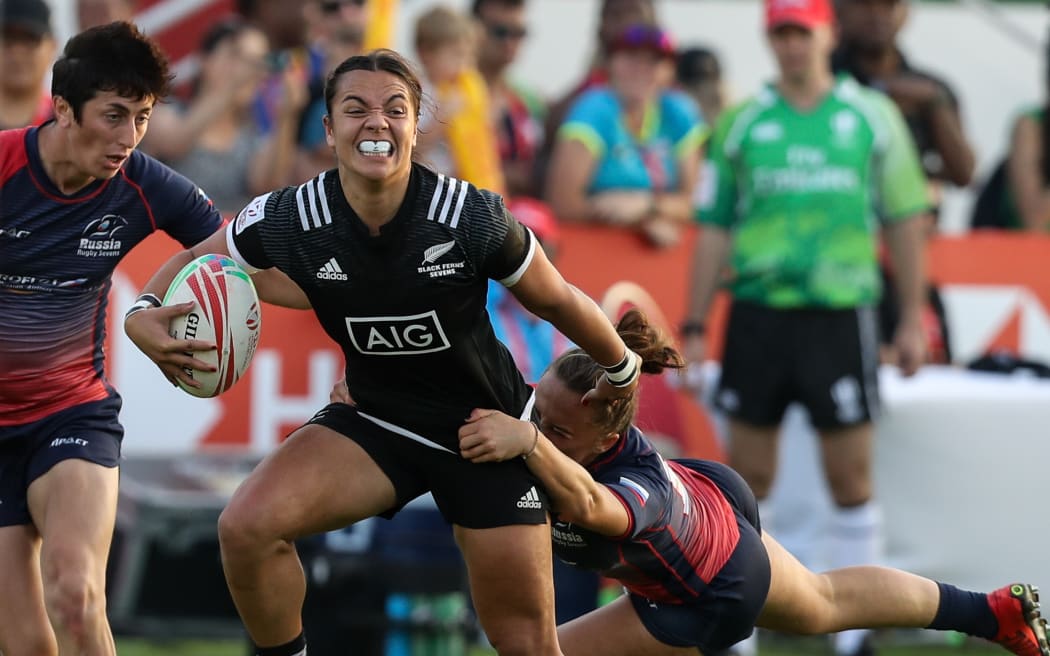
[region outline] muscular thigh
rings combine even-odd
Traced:
[[[288,540],[344,527],[359,520],[385,512],[396,504],[396,494],[392,483],[365,449],[355,441],[323,425],[308,423],[295,431],[273,452],[262,461],[236,491],[225,512],[233,516],[250,517],[249,523]]]
[[[821,616],[823,609],[827,608],[831,593],[825,578],[810,571],[768,533],[764,533],[761,538],[771,565],[771,578],[768,597],[757,623],[760,627],[781,631],[797,632]]]
[[[34,524],[42,536],[45,567],[50,553],[63,561],[66,565],[93,568],[96,575],[102,575],[113,534],[116,513],[119,473],[118,469],[79,459],[68,459],[55,465],[30,485],[28,495],[29,510]]]
[[[651,656],[696,656],[702,652],[697,647],[677,647],[661,643],[644,626],[627,596],[622,596],[614,601],[565,624],[558,628],[559,643],[565,656],[611,656],[643,654]]]
[[[454,532],[467,566],[472,598],[482,624],[490,631],[499,623],[505,629],[508,623],[526,625],[537,622],[554,627],[554,602],[549,524],[520,524],[475,530],[455,525]]]

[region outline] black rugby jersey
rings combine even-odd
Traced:
[[[345,356],[348,388],[363,415],[390,429],[459,454],[457,432],[473,408],[495,408],[518,418],[528,413],[532,394],[505,346],[495,338],[485,307],[488,278],[514,285],[530,263],[537,244],[531,233],[507,212],[499,196],[414,164],[406,197],[393,219],[374,237],[345,200],[336,170],[327,171],[305,184],[269,193],[253,200],[229,227],[228,240],[233,257],[254,269],[277,267],[304,289],[324,330],[339,344]]]
[[[72,195],[63,194],[48,177],[39,153],[39,127],[0,132],[0,425],[18,425],[35,421],[68,407],[116,395],[104,374],[106,315],[112,273],[122,258],[150,234],[161,229],[188,247],[208,237],[220,227],[223,219],[196,185],[160,162],[135,149],[114,177],[94,181]]]

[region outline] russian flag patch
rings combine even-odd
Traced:
[[[648,499],[649,493],[642,485],[626,477],[621,476],[619,480],[620,484],[630,489],[638,495],[640,502],[643,506]]]

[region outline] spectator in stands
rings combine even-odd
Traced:
[[[235,5],[237,13],[266,36],[270,48],[269,61],[270,74],[264,81],[255,100],[255,120],[265,134],[274,129],[289,81],[296,81],[307,89],[312,79],[323,78],[323,64],[321,55],[307,48],[307,14],[302,2],[284,0],[236,0]]]
[[[52,116],[51,98],[45,86],[45,79],[55,54],[56,44],[52,34],[50,19],[50,9],[44,0],[4,0],[0,5],[0,130],[17,128],[41,124]]]
[[[958,98],[946,81],[929,71],[913,67],[897,45],[897,36],[907,19],[910,3],[906,0],[836,0],[840,44],[831,57],[834,72],[848,72],[863,84],[883,91],[894,100],[904,117],[918,149],[925,172],[933,185],[946,181],[958,186],[968,186],[973,178],[976,160],[963,128]],[[932,202],[938,203],[938,187],[931,186]]]
[[[503,193],[505,189],[486,84],[477,67],[477,34],[475,25],[471,18],[446,6],[438,5],[420,15],[415,25],[415,48],[425,76],[425,90],[433,99],[433,111],[424,112],[419,128],[418,155],[438,172],[466,180],[479,187]]]
[[[512,197],[522,195],[536,197],[538,193],[535,158],[541,144],[546,107],[546,103],[537,92],[511,79],[507,71],[513,65],[528,34],[525,0],[474,0],[472,11],[481,28],[478,56],[478,68],[487,85],[502,169],[508,195]]]
[[[1044,232],[1050,227],[1050,169],[1046,153],[1047,135],[1046,105],[1024,113],[1015,121],[1007,165],[1009,198],[1012,198],[1015,219],[1010,223],[1022,229]]]
[[[107,24],[116,21],[132,21],[136,10],[136,0],[75,0],[77,10],[78,24],[79,30],[85,30],[91,27]]]
[[[678,241],[681,227],[693,217],[693,193],[697,182],[702,144],[708,131],[691,99],[683,93],[668,89],[673,80],[675,49],[669,35],[656,26],[641,24],[630,26],[608,44],[608,86],[592,88],[580,95],[558,132],[548,172],[546,198],[559,220],[598,222],[635,228],[654,246],[670,246]]]
[[[364,43],[368,19],[368,14],[364,0],[311,0],[305,6],[310,35],[310,50],[323,61],[321,72],[309,81],[309,101],[303,113],[299,133],[299,153],[295,177],[296,181],[308,179],[335,165],[334,152],[326,143],[323,121],[326,111],[324,96],[325,77],[345,59],[364,52]]]
[[[873,420],[878,411],[877,366],[878,342],[874,308],[880,293],[875,230],[881,220],[900,295],[900,319],[893,339],[901,371],[910,376],[925,358],[921,311],[924,298],[923,241],[929,205],[922,168],[899,109],[883,95],[864,88],[849,76],[834,77],[829,56],[834,42],[831,0],[765,0],[767,36],[778,66],[779,77],[754,97],[722,114],[708,153],[718,174],[712,203],[698,213],[705,230],[698,243],[687,320],[682,327],[684,354],[695,367],[704,358],[704,319],[730,255],[732,301],[716,404],[729,415],[728,463],[746,479],[760,502],[768,496],[776,473],[779,425],[789,402],[805,405],[821,439],[824,469],[834,503],[829,554],[834,568],[878,561],[881,525],[871,483]],[[865,635],[849,633],[836,638],[836,650],[843,654],[866,653]]]
[[[996,228],[1042,232],[1050,231],[1050,150],[1046,149],[1050,141],[1050,123],[1046,121],[1048,101],[1045,97],[1041,105],[1027,108],[1014,119],[1009,149],[1005,160],[998,165],[983,186],[975,205],[971,226],[977,228]],[[1050,95],[1050,40],[1048,40],[1044,56],[1044,96]]]
[[[920,317],[926,346],[924,363],[944,365],[952,364],[951,336],[944,302],[939,286],[930,281],[927,285],[927,291]],[[883,294],[878,307],[880,343],[880,362],[886,364],[899,365],[899,357],[893,337],[896,333],[900,320],[900,306],[896,283],[889,268],[884,264],[881,268]]]
[[[715,124],[726,105],[727,99],[721,62],[715,52],[709,48],[697,46],[683,49],[677,55],[675,80],[679,88],[690,95],[699,105],[705,122],[711,125]]]
[[[546,178],[546,171],[557,132],[564,120],[567,113],[580,94],[594,86],[603,85],[607,82],[607,61],[610,43],[629,26],[639,24],[657,24],[654,0],[602,0],[599,16],[596,47],[584,76],[579,82],[573,85],[568,93],[552,104],[547,115],[541,152],[537,161],[538,171],[538,179],[542,185]]]
[[[274,129],[265,135],[253,119],[252,102],[267,74],[268,48],[266,37],[259,31],[237,17],[214,24],[203,37],[201,45],[201,70],[191,98],[184,106],[162,104],[155,108],[145,149],[191,179],[200,181],[218,209],[227,216],[237,212],[258,194],[290,183],[296,150],[296,140],[299,116],[306,99],[302,85],[288,71]]]
[[[705,47],[692,47],[679,52],[676,64],[676,83],[681,90],[690,95],[699,106],[705,123],[714,126],[726,105],[727,98],[720,59],[713,51]],[[713,191],[712,183],[714,178],[709,162],[705,161],[701,164],[700,178],[693,197],[694,208],[705,204]]]

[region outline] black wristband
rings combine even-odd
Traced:
[[[701,336],[705,334],[706,330],[706,326],[703,322],[694,320],[687,320],[680,325],[680,333],[683,337],[696,336]]]
[[[161,307],[162,303],[161,299],[157,296],[151,293],[143,293],[137,297],[136,301],[145,301],[149,303],[152,307],[157,308]]]

